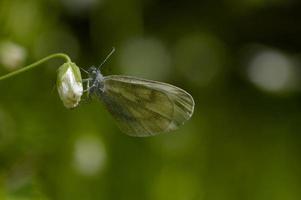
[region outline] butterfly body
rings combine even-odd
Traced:
[[[88,70],[89,79],[92,80],[89,82],[88,91],[89,89],[89,94],[93,94],[99,92],[103,92],[104,88],[104,78],[100,71],[100,70],[95,67],[91,66]],[[91,83],[91,87],[90,85]]]
[[[175,130],[192,116],[194,109],[194,101],[191,95],[185,91],[175,86],[160,82],[149,80],[128,76],[116,75],[106,76],[102,76],[100,70],[92,66],[88,71],[89,80],[88,85],[88,91],[89,95],[97,95],[105,105],[107,109],[113,116],[122,132],[132,136],[143,137],[155,135],[159,133]]]

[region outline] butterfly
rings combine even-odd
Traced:
[[[87,71],[88,74],[87,89],[88,96],[97,96],[104,104],[107,109],[114,118],[121,131],[130,136],[143,137],[156,135],[163,132],[167,132],[175,130],[190,118],[194,111],[194,100],[192,96],[182,89],[167,83],[159,82],[130,76],[116,75],[103,76],[99,68],[94,67],[90,67]],[[113,50],[107,57],[101,65],[105,62],[108,57],[112,54]]]

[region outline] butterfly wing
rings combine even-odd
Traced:
[[[113,75],[104,77],[104,91],[98,95],[102,100],[111,114],[114,116],[121,131],[129,135],[134,136],[143,137],[155,135],[161,132],[165,132],[177,129],[181,125],[192,116],[194,108],[194,101],[191,95],[179,88],[169,84],[148,80],[126,76]]]

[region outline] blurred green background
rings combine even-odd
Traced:
[[[17,200],[57,199],[88,200],[92,199],[119,200],[262,200],[299,200],[301,196],[301,135],[301,11],[301,2],[297,0],[245,0],[195,1],[126,0],[0,0],[0,74],[5,74],[53,53],[66,52],[78,66],[85,68],[100,64],[113,45],[117,50],[103,69],[103,74],[126,74],[171,83],[184,89],[193,95],[196,103],[194,117],[177,131],[149,138],[136,138],[127,136],[119,131],[113,119],[100,102],[95,100],[90,103],[84,103],[74,110],[68,110],[64,108],[55,89],[56,69],[62,64],[62,60],[53,60],[34,70],[0,82],[0,199]]]

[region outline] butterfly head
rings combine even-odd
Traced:
[[[100,81],[104,78],[103,77],[99,69],[93,66],[89,68],[88,71],[89,78],[93,79],[91,80],[96,80]]]
[[[93,66],[88,69],[89,76],[91,76],[96,75],[99,71],[100,70],[95,67]]]

